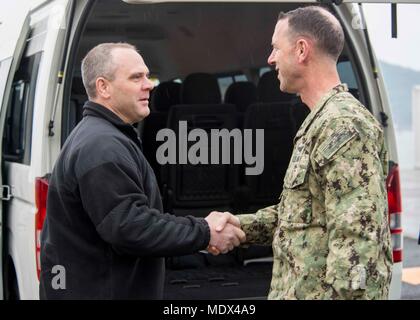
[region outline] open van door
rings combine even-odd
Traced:
[[[37,299],[39,292],[38,286],[39,266],[39,233],[37,229],[39,217],[43,211],[38,205],[37,181],[46,174],[49,161],[49,143],[43,138],[48,136],[48,125],[57,93],[57,75],[63,51],[67,25],[70,0],[56,0],[52,1],[36,0],[28,9],[28,14],[24,24],[15,27],[21,30],[19,41],[7,60],[8,66],[0,60],[0,75],[5,77],[4,88],[0,88],[3,95],[1,102],[0,129],[2,135],[0,147],[2,163],[2,182],[7,181],[8,186],[3,186],[3,201],[8,200],[3,213],[2,234],[2,258],[8,258],[2,262],[4,278],[2,284],[6,299]]]
[[[22,29],[20,35],[16,43],[15,49],[12,56],[7,57],[3,57],[0,60],[0,134],[3,135],[4,126],[6,117],[7,105],[10,97],[12,81],[22,55],[23,51],[29,31],[29,15],[24,21],[22,26],[17,26]],[[4,205],[4,201],[9,201],[11,197],[11,187],[3,184],[3,173],[4,165],[3,160],[1,161],[0,176],[1,195],[0,215],[0,299],[4,299],[4,287],[3,285],[5,280],[4,275],[3,268],[5,261],[6,250],[5,249],[5,232],[6,228],[3,209]],[[0,159],[2,159],[3,142],[3,139],[0,139]]]

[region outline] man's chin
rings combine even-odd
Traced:
[[[280,91],[284,93],[292,94],[296,94],[297,93],[295,89],[294,91],[293,89],[288,87],[284,85],[280,85]]]
[[[281,90],[279,91],[286,93],[291,93],[289,92],[287,87],[281,84],[279,89]]]
[[[287,92],[284,90],[288,90],[287,89],[285,85],[285,81],[279,76],[281,75],[278,75],[279,85],[279,87],[280,91],[285,92]]]
[[[150,115],[150,111],[149,107],[143,107],[140,114],[139,113],[139,118],[142,118],[138,121],[140,121],[144,119]]]

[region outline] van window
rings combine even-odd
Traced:
[[[245,75],[243,74],[235,74],[237,75],[232,75],[220,77],[217,79],[218,81],[219,86],[222,98],[223,97],[225,97],[226,92],[228,88],[232,83],[236,82],[247,81],[247,79]]]
[[[262,75],[272,70],[270,67],[262,67],[261,69],[260,67],[259,74],[260,79]]]
[[[30,164],[30,143],[32,127],[33,109],[36,82],[41,55],[41,51],[30,56],[24,56],[21,60],[19,67],[15,74],[11,88],[11,92],[7,108],[6,119],[3,140],[3,155],[6,160],[26,164]]]
[[[357,77],[355,72],[356,70],[351,61],[346,59],[341,60],[337,64],[337,68],[341,81],[342,82],[347,84],[350,93],[364,105],[369,109],[369,105],[364,98],[358,84]]]
[[[355,75],[350,61],[339,61],[337,65],[338,72],[340,76],[340,78],[342,82],[347,84],[349,88],[355,89],[359,88],[358,87]]]
[[[226,77],[218,78],[218,82],[220,89],[222,97],[224,97],[227,89],[234,81],[234,78],[231,76]]]
[[[235,75],[234,80],[235,78],[235,82],[243,82],[247,81],[247,79],[245,75]]]

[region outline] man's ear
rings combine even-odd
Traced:
[[[306,63],[308,60],[311,49],[311,44],[307,39],[301,38],[297,40],[296,44],[296,48],[297,58],[299,63]]]
[[[97,95],[105,99],[108,99],[110,96],[110,85],[108,80],[103,77],[98,77],[96,80],[95,85],[96,83],[96,89]]]

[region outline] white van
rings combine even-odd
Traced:
[[[1,256],[2,278],[0,291],[6,299],[38,299],[40,234],[45,216],[49,174],[67,136],[81,118],[82,105],[87,98],[81,81],[80,68],[81,58],[96,44],[104,42],[128,42],[137,46],[149,67],[157,85],[151,100],[152,114],[138,125],[145,152],[156,173],[167,213],[203,216],[213,209],[229,210],[234,213],[252,212],[276,202],[281,191],[283,178],[292,149],[292,139],[308,111],[296,96],[279,94],[277,81],[266,62],[270,51],[271,37],[278,13],[317,1],[244,1],[66,0],[36,0],[26,14],[9,11],[0,24],[0,118],[2,173]],[[393,276],[389,299],[399,299],[401,294],[402,256],[401,203],[398,162],[392,118],[382,78],[365,29],[355,27],[355,20],[360,18],[360,5],[322,0],[334,11],[344,27],[347,42],[338,63],[341,79],[383,125],[390,154],[390,171],[387,184],[394,259]],[[236,249],[228,255],[214,257],[201,252],[194,255],[167,259],[165,299],[202,299],[265,298],[271,277],[272,257],[271,248],[253,246],[247,249]],[[156,132],[162,128],[175,128],[180,120],[186,121],[191,128],[265,128],[264,171],[260,176],[244,176],[244,165],[159,165],[156,160]],[[200,114],[193,109],[201,104]]]

